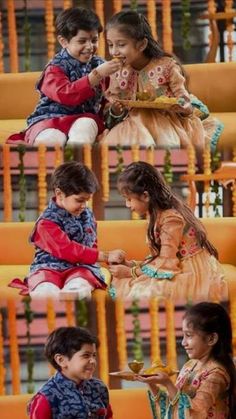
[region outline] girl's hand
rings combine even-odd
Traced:
[[[128,267],[124,265],[110,265],[109,267],[109,271],[111,272],[113,276],[119,279],[128,278],[132,277],[131,276],[131,269]]]
[[[108,264],[115,263],[121,264],[122,263],[125,261],[126,254],[123,250],[119,249],[117,249],[108,252],[108,261],[107,259]]]
[[[119,60],[112,60],[107,62],[106,62],[97,67],[96,68],[96,69],[101,76],[102,77],[106,77],[114,73],[120,69],[122,65],[121,61]]]
[[[118,100],[115,100],[112,104],[110,108],[110,109],[112,113],[113,114],[117,116],[122,115],[125,110],[126,109],[124,105]]]
[[[145,377],[138,375],[134,376],[136,380],[147,384],[150,385],[160,384],[166,386],[167,388],[170,382],[172,383],[170,378],[168,374],[159,372],[158,374],[149,377]]]

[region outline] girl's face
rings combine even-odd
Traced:
[[[79,30],[77,33],[77,35],[70,39],[70,42],[61,36],[58,37],[58,40],[62,47],[67,49],[68,53],[73,57],[78,60],[82,63],[86,63],[90,61],[93,56],[96,52],[98,47],[98,31],[96,30],[89,31]]]
[[[122,58],[122,62],[127,65],[131,65],[134,68],[139,70],[145,66],[150,60],[142,53],[146,47],[147,43],[146,39],[142,41],[137,41],[128,37],[114,27],[107,30],[107,41],[110,55],[114,58],[118,56]]]
[[[149,206],[149,196],[147,192],[144,192],[144,193],[140,195],[134,194],[127,194],[123,195],[125,199],[126,207],[130,209],[132,211],[136,212],[138,215],[143,216],[148,212]]]
[[[79,384],[83,380],[87,379],[91,379],[95,371],[96,365],[96,348],[95,344],[84,344],[81,349],[74,354],[70,359],[67,356],[58,354],[55,356],[55,360],[61,368],[61,371],[63,375]]]
[[[91,198],[92,194],[90,194],[83,192],[80,193],[67,196],[58,188],[55,191],[56,203],[58,206],[64,209],[74,216],[78,216],[83,212],[87,205],[87,201]]]
[[[204,362],[208,360],[210,356],[213,347],[217,341],[218,338],[216,333],[210,334],[206,334],[200,330],[196,330],[190,325],[188,323],[187,319],[183,319],[183,336],[182,345],[186,351],[189,358],[192,359],[196,359]]]

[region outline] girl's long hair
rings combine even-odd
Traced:
[[[194,330],[198,330],[207,335],[215,333],[218,335],[218,339],[216,343],[213,347],[210,356],[212,358],[224,367],[230,378],[230,383],[228,392],[229,396],[229,408],[230,410],[229,419],[234,419],[236,410],[236,369],[233,360],[232,337],[232,328],[230,318],[226,310],[220,304],[208,302],[202,302],[188,308],[184,316],[184,318],[187,322]]]
[[[153,36],[151,27],[148,21],[144,15],[135,11],[130,10],[128,11],[122,11],[114,14],[108,22],[106,26],[106,32],[111,28],[115,27],[122,33],[129,38],[135,41],[141,41],[145,39],[148,41],[145,49],[143,52],[145,56],[151,59],[152,58],[173,57],[180,67],[183,75],[185,76],[184,70],[179,60],[175,55],[165,52],[160,44]]]
[[[160,250],[160,243],[158,243],[155,237],[155,227],[158,211],[161,210],[174,209],[182,215],[188,225],[193,227],[196,233],[197,239],[201,247],[206,248],[208,252],[218,258],[218,253],[216,249],[207,238],[205,229],[201,222],[196,218],[192,211],[178,196],[174,194],[169,186],[165,181],[161,173],[153,166],[143,161],[140,161],[129,164],[120,175],[118,179],[118,188],[121,194],[135,194],[140,197],[145,191],[149,193],[149,207],[148,211],[150,216],[150,220],[148,228],[148,236],[152,249],[158,253]]]

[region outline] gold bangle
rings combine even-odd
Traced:
[[[130,263],[132,264],[131,267],[138,267],[139,265],[137,261],[133,260],[131,260]]]
[[[179,389],[176,393],[176,394],[172,400],[170,400],[170,405],[172,405],[172,406],[177,403],[178,399],[179,400],[180,395],[180,391]]]
[[[132,279],[135,279],[133,280],[137,279],[138,276],[136,272],[137,266],[133,266],[131,269],[131,275]]]

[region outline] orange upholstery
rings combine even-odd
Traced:
[[[114,419],[129,419],[133,418],[138,419],[151,419],[152,417],[147,396],[147,393],[145,389],[124,389],[122,390],[110,390],[110,401],[113,409]],[[1,419],[11,419],[15,418],[20,419],[27,419],[26,409],[27,403],[33,395],[25,394],[20,395],[12,396],[0,396],[0,405]]]
[[[7,287],[10,280],[16,277],[22,278],[27,274],[29,266],[32,260],[34,251],[33,246],[29,244],[28,238],[33,227],[34,223],[30,222],[26,222],[22,223],[18,222],[4,222],[0,224],[0,291],[1,295],[6,297],[18,295],[18,291]],[[146,220],[124,220],[110,221],[107,220],[103,221],[98,221],[98,245],[101,250],[111,250],[117,248],[124,249],[127,253],[127,258],[131,259],[142,260],[149,252],[146,243]],[[218,250],[220,262],[224,265],[226,278],[232,286],[236,285],[236,217],[226,217],[222,218],[204,218],[202,221],[206,228],[209,238]]]
[[[205,103],[209,108],[213,115],[217,116],[226,126],[221,136],[219,143],[220,148],[229,149],[233,147],[235,143],[236,123],[236,104],[235,100],[236,92],[236,62],[229,62],[227,63],[209,63],[186,65],[184,67],[189,80],[189,90]],[[33,110],[38,100],[38,95],[35,89],[35,84],[40,75],[40,72],[30,72],[26,73],[4,73],[0,75],[0,90],[1,94],[0,111],[0,143],[4,143],[6,138],[11,134],[25,128],[26,124],[25,119]]]

